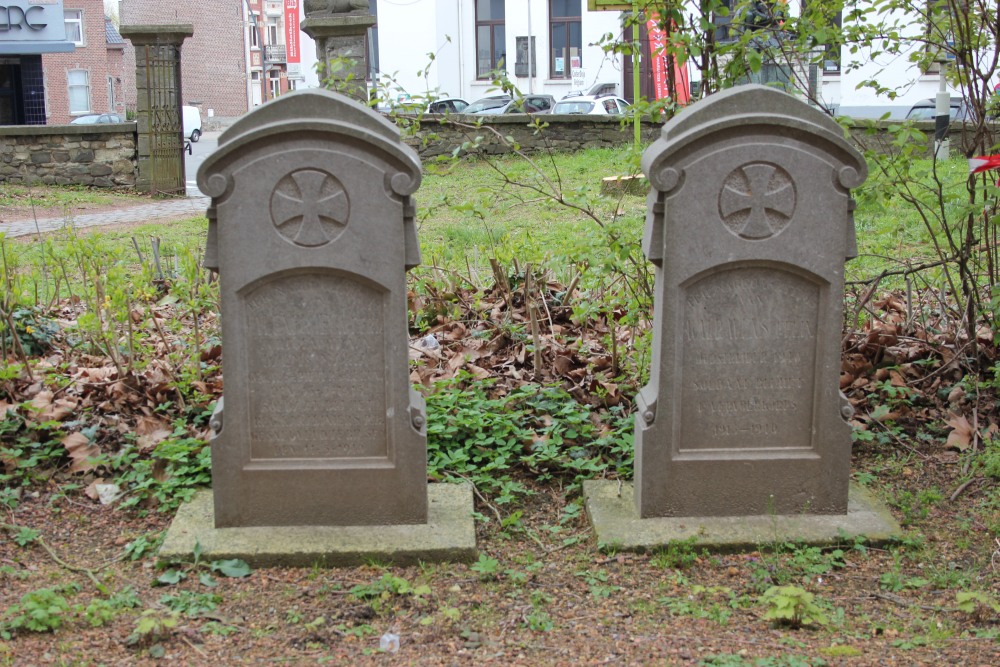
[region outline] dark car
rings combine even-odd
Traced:
[[[908,112],[906,116],[906,120],[934,120],[937,115],[936,108],[936,103],[934,99],[928,99],[915,103]],[[952,121],[964,122],[972,119],[969,107],[965,101],[959,97],[951,97],[949,105],[949,114]]]
[[[460,98],[442,98],[429,103],[427,109],[427,113],[458,113],[462,112],[469,106],[467,102]]]
[[[120,123],[125,122],[121,115],[113,113],[105,113],[103,114],[90,114],[78,117],[72,120],[70,124],[93,124],[116,123]]]

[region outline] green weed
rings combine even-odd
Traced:
[[[655,551],[650,561],[652,565],[661,568],[685,569],[694,565],[699,560],[699,554],[696,548],[697,536],[692,536],[683,540],[672,540],[663,548]]]
[[[498,505],[507,504],[528,493],[528,489],[511,475],[511,468],[519,467],[541,481],[562,477],[576,482],[610,471],[620,474],[630,474],[632,465],[631,437],[632,419],[619,410],[600,415],[607,421],[595,425],[590,407],[577,403],[565,390],[555,387],[523,386],[506,395],[491,396],[492,383],[487,381],[471,382],[470,376],[462,375],[450,382],[438,384],[427,397],[429,470],[432,476],[445,477],[453,473],[469,478]]]
[[[71,613],[71,607],[66,595],[78,593],[79,587],[74,584],[55,588],[48,588],[31,591],[23,595],[18,602],[8,608],[0,625],[0,638],[11,639],[11,632],[22,630],[39,633],[52,632],[61,627]]]
[[[763,618],[797,627],[808,625],[826,625],[828,620],[823,610],[814,603],[814,595],[797,586],[786,585],[769,588],[761,597],[760,601],[767,609]]]
[[[155,585],[168,586],[177,584],[187,579],[189,573],[197,574],[199,582],[207,588],[213,588],[218,585],[212,574],[218,574],[225,577],[236,578],[248,577],[251,573],[251,569],[247,563],[239,559],[224,559],[205,562],[202,558],[203,552],[200,543],[196,542],[193,552],[193,562],[168,565],[165,570],[155,581]]]

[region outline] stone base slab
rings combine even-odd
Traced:
[[[321,527],[316,526],[216,528],[214,524],[214,503],[211,489],[199,491],[191,500],[180,507],[157,556],[161,562],[191,561],[196,542],[201,545],[202,560],[241,559],[253,567],[327,567],[354,566],[375,562],[405,566],[425,562],[473,562],[477,556],[472,488],[467,484],[428,484],[429,511],[427,524],[403,525]]]
[[[583,483],[587,512],[601,548],[644,552],[666,547],[670,543],[694,538],[694,546],[720,551],[749,551],[780,542],[793,542],[814,545],[829,545],[862,536],[872,545],[884,543],[902,535],[900,527],[887,508],[864,488],[852,484],[849,490],[848,515],[772,515],[725,517],[664,517],[640,519],[634,504],[634,489],[632,483],[603,480],[590,480]]]

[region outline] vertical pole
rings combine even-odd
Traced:
[[[528,90],[529,94],[533,94],[533,72],[532,41],[531,6],[531,1],[527,0],[528,20],[528,34],[527,38],[528,46],[528,55],[527,59],[528,73]]]
[[[632,31],[633,53],[632,52],[633,66],[633,103],[638,102],[640,95],[640,49],[642,46],[639,42],[640,37],[639,22],[639,0],[633,0],[632,5],[633,22]],[[641,134],[640,117],[638,113],[634,117],[634,142],[637,147],[641,142]]]
[[[939,90],[936,95],[935,115],[935,159],[940,160],[948,159],[950,144],[948,137],[948,133],[950,122],[950,96],[947,90],[946,73],[947,62],[943,59],[939,61]]]

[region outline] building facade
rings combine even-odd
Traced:
[[[105,113],[118,113],[125,117],[124,90],[124,63],[123,54],[125,43],[111,22],[106,19],[102,0],[63,0],[67,37],[77,46],[73,52],[42,55],[43,72],[46,95],[46,124],[65,124],[82,115]]]
[[[237,117],[247,112],[249,90],[246,16],[248,12],[246,0],[173,0],[167,3],[160,0],[119,0],[119,14],[121,25],[178,24],[193,24],[194,35],[185,41],[181,50],[182,100],[184,104],[199,106],[203,116]],[[135,109],[135,48],[127,43],[124,53],[126,76],[126,105],[131,109]]]
[[[0,39],[0,125],[26,125],[65,124],[82,115],[109,112],[124,114],[124,41],[104,15],[103,0],[69,0],[42,3],[28,1],[6,5],[8,21],[15,15],[23,24],[16,31],[8,29],[3,36],[14,34],[11,40]],[[35,34],[40,35],[58,28],[58,39],[49,42],[23,41],[16,39]],[[48,14],[39,13],[43,7]]]
[[[623,28],[624,14],[617,10],[589,11],[587,0],[414,0],[404,3],[372,0],[372,13],[377,16],[377,34],[369,49],[371,81],[384,83],[390,100],[414,96],[458,96],[470,101],[496,91],[489,72],[501,68],[522,93],[545,93],[560,98],[571,90],[587,90],[600,83],[613,83],[617,92],[631,99],[631,63],[620,55],[608,54],[597,44],[608,35],[617,40],[629,41],[631,28]],[[910,61],[910,53],[924,47],[916,39],[900,53],[875,53],[865,48],[853,54],[846,47],[828,55],[823,64],[798,74],[805,80],[811,74],[815,83],[814,96],[824,108],[847,115],[876,117],[887,111],[895,117],[903,116],[914,103],[934,96],[941,81],[938,67],[921,70]],[[301,34],[303,86],[314,87],[320,84],[315,68],[315,46],[305,34]],[[897,91],[894,100],[860,84],[872,78]],[[803,4],[818,0],[774,0],[793,16],[801,11]],[[736,39],[737,33],[726,30],[727,17],[715,17],[720,26],[719,39]],[[690,81],[696,89],[701,76],[692,61],[687,63]],[[731,8],[739,7],[740,0],[726,0]],[[650,90],[646,81],[642,82],[643,92]],[[697,14],[692,1],[691,15]]]
[[[433,96],[457,96],[471,101],[496,90],[491,73],[502,68],[522,93],[552,94],[558,100],[571,90],[584,90],[601,83],[612,83],[618,93],[622,92],[623,75],[621,55],[607,54],[597,44],[606,33],[622,34],[620,11],[589,11],[585,0],[416,0],[406,3],[389,3],[382,0],[372,0],[372,12],[377,18],[377,30],[370,35],[368,51],[370,82],[384,84],[384,94],[393,99]],[[303,34],[302,43],[304,86],[313,87],[320,85],[315,68],[315,45]]]

